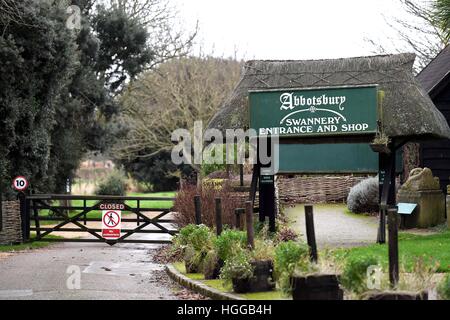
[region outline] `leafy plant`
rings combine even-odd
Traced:
[[[213,276],[215,272],[218,267],[219,259],[216,250],[212,249],[207,252],[203,261],[203,271],[205,275],[205,278],[209,279],[213,278]]]
[[[245,232],[228,229],[225,229],[220,236],[215,239],[214,244],[216,250],[219,258],[225,262],[231,258],[237,252],[242,249],[246,247],[247,240],[247,236]]]
[[[98,195],[104,195],[123,196],[126,194],[127,188],[127,178],[123,172],[119,170],[114,170],[100,183],[95,192]]]
[[[180,230],[180,232],[175,239],[174,242],[176,248],[179,248],[183,251],[185,263],[190,267],[197,269],[203,269],[205,260],[209,253],[213,248],[214,239],[214,235],[208,227],[204,225],[188,225]]]
[[[240,250],[236,250],[235,254],[227,260],[226,260],[224,265],[221,271],[220,277],[226,284],[230,284],[232,279],[249,279],[253,277],[254,268],[251,264],[251,258],[247,250],[243,249],[238,249]]]
[[[438,287],[438,291],[441,298],[446,300],[450,300],[450,276],[448,273],[444,278],[443,280]]]
[[[273,242],[269,240],[264,240],[258,239],[256,240],[255,241],[255,245],[254,249],[250,252],[252,260],[257,261],[262,261],[267,260],[274,261],[275,249]]]
[[[188,244],[192,246],[195,251],[204,251],[211,248],[213,243],[214,235],[210,229],[207,226],[203,225],[199,225],[193,230],[188,239]]]
[[[367,271],[369,267],[378,265],[378,261],[376,257],[372,256],[360,256],[348,258],[345,264],[343,272],[340,279],[341,284],[348,290],[357,293],[355,294],[360,294],[367,291]]]
[[[191,235],[197,227],[197,226],[193,224],[190,224],[185,227],[181,228],[178,234],[174,237],[173,242],[175,247],[180,247],[187,246],[189,242],[189,239]]]
[[[310,272],[311,268],[311,265],[309,261],[309,249],[306,244],[290,241],[281,243],[276,247],[275,252],[274,268],[278,284],[282,290],[286,293],[291,290],[291,285],[290,278],[296,273]]]

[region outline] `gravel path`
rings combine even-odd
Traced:
[[[345,213],[346,205],[333,205],[327,204],[325,205],[314,205],[314,216],[316,240],[319,247],[345,247],[358,246],[376,243],[378,221],[376,217],[357,216]],[[286,210],[286,214],[292,223],[292,227],[297,231],[301,233],[306,241],[305,226],[304,205],[299,205]]]

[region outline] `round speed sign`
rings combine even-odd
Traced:
[[[15,178],[14,177],[13,184],[13,188],[18,191],[24,191],[28,188],[29,184],[28,180],[24,177],[23,176],[19,176]]]

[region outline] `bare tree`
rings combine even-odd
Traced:
[[[0,27],[4,30],[1,30],[1,36],[3,36],[7,28],[11,24],[18,24],[30,26],[26,21],[25,17],[26,13],[24,11],[25,8],[23,4],[19,3],[15,0],[0,0]]]
[[[392,51],[387,47],[393,47],[393,50],[397,52],[412,51],[416,53],[417,57],[415,68],[416,73],[420,71],[448,44],[448,38],[442,29],[441,25],[437,19],[435,8],[435,1],[409,0],[398,0],[408,15],[404,18],[399,18],[395,16],[388,17],[384,16],[386,23],[397,33],[397,38],[384,39],[383,44],[381,41],[373,39],[366,39],[374,48],[374,52],[383,54]]]
[[[153,50],[155,54],[155,58],[146,69],[151,69],[157,65],[171,59],[185,56],[189,53],[198,32],[198,22],[192,31],[186,33],[181,26],[178,26],[177,19],[178,12],[174,5],[171,4],[170,0],[111,0],[107,1],[103,0],[107,5],[117,7],[125,11],[129,17],[136,20],[147,28],[151,36],[149,40],[149,45]]]
[[[125,109],[121,120],[129,129],[127,136],[119,142],[115,149],[120,158],[129,159],[154,156],[163,150],[170,150],[173,146],[170,139],[173,131],[180,128],[193,130],[194,121],[201,120],[206,124],[232,90],[239,79],[241,63],[235,60],[206,57],[191,57],[178,59],[162,64],[154,70],[144,74],[131,84],[122,95],[121,99]]]

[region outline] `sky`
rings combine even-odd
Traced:
[[[179,16],[184,25],[192,30],[198,20],[199,26],[198,44],[195,49],[218,56],[235,56],[245,59],[315,59],[360,56],[373,54],[376,49],[364,39],[369,38],[384,44],[392,50],[391,39],[397,35],[386,23],[392,16],[407,17],[398,0],[174,0],[179,12]]]

